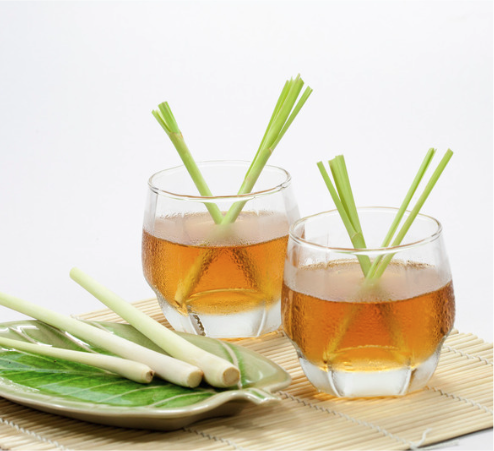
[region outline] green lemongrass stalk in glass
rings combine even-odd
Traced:
[[[201,196],[206,197],[212,197],[213,195],[198,166],[188,148],[169,105],[166,101],[158,105],[158,110],[153,110],[152,113],[167,134],[177,151],[184,165],[196,186]],[[209,251],[195,262],[191,268],[188,275],[181,283],[177,291],[176,300],[184,309],[186,307],[184,302],[191,292],[190,287],[195,287],[200,279],[201,273],[212,261],[215,252]],[[223,219],[223,215],[219,208],[215,203],[209,202],[203,202],[216,225],[222,224]],[[216,229],[210,239],[213,240],[216,235],[220,235],[224,232],[224,228]],[[245,254],[242,258],[249,258]]]
[[[278,100],[256,154],[245,176],[237,195],[241,195],[250,193],[273,152],[312,92],[312,88],[308,87],[296,102],[304,84],[303,80],[299,76],[286,82]],[[188,298],[197,282],[205,262],[197,261],[192,268],[177,294],[176,299],[182,304],[184,299]],[[221,221],[222,226],[235,222],[247,201],[238,201],[231,206]],[[244,256],[243,261],[251,274],[255,274],[256,266],[247,262]],[[259,286],[260,278],[254,277],[259,289],[263,291],[263,286]]]
[[[149,366],[135,361],[107,355],[65,349],[52,346],[48,346],[0,337],[0,346],[37,355],[45,356],[55,359],[61,359],[72,362],[88,365],[109,371],[139,383],[146,384],[151,382],[153,378],[154,372]]]
[[[304,84],[299,74],[294,80],[287,81],[278,100],[260,145],[248,171],[238,192],[239,195],[250,193],[273,152],[280,141],[307,100],[312,92],[312,88],[308,87],[296,102]],[[232,205],[222,220],[222,224],[229,224],[235,221],[238,216],[245,205],[246,201],[239,201]]]
[[[190,268],[186,277],[180,281],[175,294],[175,301],[180,305],[179,309],[185,316],[188,312],[187,307],[187,299],[191,296],[192,292],[199,282],[202,276],[212,262],[216,253],[213,249],[207,248],[205,252],[199,257],[194,262]],[[242,262],[241,269],[255,285],[257,289],[262,293],[267,293],[270,291],[265,288],[264,278],[260,276],[256,265],[252,260],[246,250],[241,247],[231,248],[231,252],[235,254],[237,261]],[[220,234],[224,231],[220,229]]]
[[[329,162],[330,168],[334,179],[337,190],[343,205],[356,231],[362,239],[362,247],[366,247],[358,214],[347,170],[345,161],[343,155],[339,155]]]
[[[69,274],[72,279],[152,341],[171,356],[198,367],[203,371],[205,381],[214,387],[225,388],[238,384],[240,377],[240,371],[230,362],[206,351],[194,345],[174,332],[165,327],[135,307],[82,271],[73,267]]]
[[[358,217],[352,221],[352,213],[357,213],[356,209],[352,212],[352,197],[347,190],[351,190],[350,184],[346,181],[345,168],[335,159],[331,161],[334,167],[331,168],[337,185],[341,188],[336,191],[322,163],[317,164],[354,246],[357,249],[365,249],[365,244],[356,224]],[[400,245],[405,236],[453,154],[449,148],[435,171],[432,175],[421,196],[394,240],[392,246]],[[382,247],[387,247],[396,231],[407,208],[435,153],[435,149],[429,149],[413,182],[407,193],[403,202],[383,242]],[[364,288],[370,284],[375,284],[383,274],[394,254],[388,254],[384,257],[379,257],[374,260],[371,267],[365,270],[360,258],[359,259],[365,278]],[[355,305],[350,314],[346,316],[340,325],[338,336],[327,349],[329,355],[337,349],[349,327],[359,313],[359,306]],[[403,348],[403,338],[400,330],[391,318],[387,316],[387,322],[399,346]],[[340,198],[345,197],[345,203]]]
[[[355,249],[365,249],[366,245],[361,228],[356,207],[343,156],[339,156],[328,162],[335,181],[336,189],[332,182],[330,177],[322,162],[318,162],[317,165],[335,204],[353,245]],[[371,266],[370,258],[365,255],[357,255],[364,276],[367,274]]]
[[[414,207],[411,211],[405,222],[393,241],[391,245],[392,247],[400,245],[407,233],[438,180],[452,156],[453,156],[453,152],[449,149],[448,149],[432,175],[423,192],[417,201]],[[395,254],[387,254],[379,264],[371,280],[375,281],[379,279],[392,259]]]
[[[167,102],[163,102],[158,106],[158,110],[153,110],[152,113],[169,137],[177,151],[196,186],[201,196],[208,197],[212,197],[213,195],[189,150],[186,144],[182,133],[179,128],[174,116]],[[205,202],[205,205],[214,221],[217,225],[222,222],[223,216],[217,205],[213,203]]]
[[[312,92],[308,86],[298,101],[297,100],[304,84],[303,80],[299,76],[286,82],[279,98],[257,152],[245,176],[238,193],[240,195],[250,193],[254,186],[269,158]],[[168,103],[164,102],[158,106],[159,110],[153,110],[153,114],[167,134],[174,145],[191,177],[202,196],[209,197],[213,196],[199,169],[186,145],[182,135]],[[232,205],[224,217],[218,207],[214,204],[208,203],[207,208],[216,223],[229,224],[234,222],[245,205],[246,201],[239,201]]]
[[[178,385],[194,388],[202,381],[203,372],[197,367],[147,348],[81,321],[38,305],[4,293],[0,293],[0,304],[6,307],[32,317],[108,351],[118,356],[139,362],[148,366],[155,371],[156,376]]]
[[[312,92],[311,88],[307,87],[299,99],[304,83],[299,74],[297,77],[286,82],[277,102],[258,150],[245,176],[238,193],[239,195],[246,194],[251,192],[269,158],[299,112]],[[153,114],[168,135],[182,159],[189,173],[199,190],[201,196],[211,196],[212,194],[187,148],[168,104],[166,102],[159,105],[159,111],[153,111]],[[205,265],[209,265],[213,252],[209,255],[203,256],[194,263],[189,273],[177,290],[175,299],[180,305],[184,305],[186,300],[190,295],[200,279],[201,272]],[[235,222],[247,201],[238,201],[231,206],[224,216],[216,205],[210,203],[206,205],[216,224],[227,225]],[[252,263],[249,267],[256,267]],[[258,287],[261,291],[263,287]],[[244,259],[248,256],[244,255]]]
[[[343,156],[338,156],[328,162],[334,179],[334,186],[327,171],[322,162],[318,162],[317,165],[345,227],[348,233],[350,239],[355,249],[365,249],[366,245],[361,228],[345,162]],[[338,332],[338,338],[332,341],[328,346],[326,351],[328,356],[335,352],[344,336],[348,328],[358,314],[360,309],[358,305],[354,305],[349,314],[343,318],[339,325]],[[370,258],[365,255],[356,255],[364,276],[366,276],[371,266]]]
[[[401,205],[384,239],[381,245],[382,249],[389,246],[394,235],[413,197],[435,154],[435,149],[431,148],[428,151]],[[366,277],[368,280],[372,280],[376,278],[376,271],[384,256],[380,255],[375,258]]]

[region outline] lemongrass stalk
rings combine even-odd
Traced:
[[[399,245],[405,236],[427,198],[453,154],[449,149],[444,156],[409,216],[393,242],[393,246]],[[410,201],[418,186],[435,152],[435,149],[430,149],[426,155],[420,168],[403,202],[399,212],[403,209],[401,216],[397,215],[383,242],[383,247],[387,247],[391,238],[394,234]],[[359,312],[359,305],[355,304],[348,314],[344,318],[334,339],[328,346],[327,353],[327,358],[338,349],[348,329],[355,320]],[[322,163],[318,163],[318,166],[345,224],[351,223],[350,219],[343,205],[339,200],[338,195]],[[387,266],[393,257],[393,254],[388,254],[383,258],[373,262],[377,265],[371,276],[372,265],[367,275],[366,282],[376,282],[382,275]],[[394,338],[398,342],[396,347],[403,348],[405,346],[402,332],[393,319],[390,311],[384,311],[385,318]],[[370,287],[363,285],[367,289]],[[341,215],[340,208],[343,213]]]
[[[169,105],[167,101],[158,105],[158,110],[153,110],[152,114],[167,134],[176,149],[201,196],[206,197],[212,197],[213,195],[199,168],[187,146]],[[202,261],[198,260],[189,273],[189,275],[178,288],[175,298],[179,304],[183,306],[185,300],[190,294],[193,288],[197,283],[201,276]],[[216,225],[220,224],[223,218],[223,214],[215,203],[207,202],[203,202]],[[207,260],[211,261],[212,252],[208,253]]]
[[[295,79],[286,82],[270,120],[267,128],[257,152],[238,192],[240,195],[250,193],[269,158],[312,92],[312,88],[308,87],[295,105],[304,83],[299,74]],[[163,102],[158,106],[158,110],[153,110],[152,113],[167,134],[174,145],[201,195],[210,198],[212,194],[207,185],[185,142],[174,116],[167,102]],[[246,202],[241,200],[230,207],[228,212],[224,218],[216,203],[205,203],[208,210],[216,223],[229,224],[235,221]]]
[[[386,247],[390,244],[391,240],[394,235],[403,216],[421,181],[426,172],[428,167],[434,156],[436,151],[435,149],[431,148],[427,152],[425,157],[411,186],[405,197],[393,222],[381,246],[382,247]]]
[[[263,148],[264,144],[265,143],[274,121],[278,114],[285,100],[293,80],[286,81],[281,93],[277,101],[276,105],[262,139],[255,156],[254,157],[248,170],[248,172],[251,170],[259,154]]]
[[[265,132],[255,156],[247,173],[250,172],[256,163],[256,161],[265,148],[270,145],[281,131],[295,102],[298,95],[304,84],[299,74],[294,80],[292,79],[286,82],[280,95]]]
[[[152,113],[169,137],[177,151],[197,188],[201,196],[206,197],[212,197],[213,195],[208,186],[200,170],[190,152],[187,146],[173,114],[167,102],[163,102],[158,106],[158,110],[153,110]],[[203,202],[217,225],[222,221],[223,216],[219,208],[215,203],[209,202]]]
[[[79,269],[74,267],[70,272],[70,277],[76,282],[113,311],[119,315],[171,356],[198,367],[203,371],[205,381],[215,387],[223,388],[238,384],[240,377],[240,372],[231,362],[208,352],[194,345],[159,323],[135,307]]]
[[[302,108],[313,91],[311,87],[307,87],[297,103],[293,109],[290,115],[285,123],[282,128],[277,137],[271,146],[271,153],[278,144],[283,137],[290,126]]]
[[[418,200],[398,233],[392,243],[392,246],[399,246],[401,243],[431,192],[445,168],[454,153],[449,149],[448,149],[432,175]],[[395,254],[387,254],[380,263],[372,279],[374,280],[379,279],[392,259]]]
[[[336,156],[334,159],[329,161],[329,166],[334,179],[334,185],[322,162],[317,164],[332,198],[335,204],[355,249],[365,249],[366,245],[363,235],[360,222],[353,195],[345,162],[343,156]],[[339,327],[335,338],[328,346],[326,350],[327,358],[338,349],[345,335],[347,330],[357,317],[360,309],[358,304],[353,304],[349,312],[343,319]],[[357,255],[364,276],[368,275],[371,265],[369,257],[365,255]]]
[[[213,195],[201,173],[191,153],[185,144],[184,140],[174,116],[167,102],[158,105],[159,110],[154,110],[152,113],[165,131],[174,145],[180,156],[186,168],[198,189],[201,196],[210,197]],[[215,253],[209,250],[203,258],[196,260],[185,279],[180,282],[175,295],[175,299],[183,308],[187,299],[200,279],[205,266],[209,266]],[[216,225],[222,224],[223,215],[217,205],[213,203],[204,202]],[[211,238],[214,240],[215,236],[220,235],[225,232],[223,227],[219,229],[215,229]],[[249,255],[244,255],[243,258],[248,259]]]
[[[297,99],[304,84],[299,74],[293,81],[293,79],[286,82],[278,100],[256,154],[245,176],[241,186],[238,192],[239,195],[247,194],[251,192],[269,158],[312,92],[312,89],[308,86],[296,104]],[[178,287],[175,298],[179,304],[183,305],[200,279],[201,270],[203,266],[201,260],[197,259],[183,283]],[[236,201],[218,223],[224,225],[228,225],[234,222],[244,207],[247,201]],[[209,262],[209,256],[205,257]],[[194,177],[193,172],[190,176]]]
[[[317,163],[317,165],[325,183],[328,189],[342,220],[352,242],[353,243],[356,237],[356,232],[350,219],[345,209],[326,169],[321,161]]]
[[[0,293],[0,305],[4,306],[39,320],[106,350],[118,356],[142,363],[153,369],[156,375],[170,382],[187,387],[197,387],[201,381],[203,373],[200,369],[187,363],[144,347],[91,325],[33,303],[4,293]]]
[[[286,83],[285,87],[280,97],[281,102],[278,102],[273,115],[270,120],[265,134],[252,163],[250,170],[252,170],[256,166],[257,160],[268,149],[270,155],[274,149],[269,149],[277,139],[286,124],[298,97],[304,84],[304,83],[299,74],[294,80],[292,79]],[[310,94],[310,88],[307,88]]]
[[[334,178],[336,187],[343,205],[357,233],[361,236],[361,240],[359,244],[359,248],[366,248],[365,240],[364,239],[360,222],[354,198],[345,162],[343,155],[337,155],[334,159],[329,161],[329,165]]]
[[[264,137],[238,192],[239,195],[250,193],[273,152],[312,92],[311,88],[307,87],[295,106],[296,101],[304,83],[299,75],[295,80],[287,82],[278,101],[265,133]],[[229,224],[234,222],[244,207],[247,201],[238,201],[232,205],[221,221],[222,224]]]
[[[49,357],[55,359],[61,359],[72,362],[88,365],[112,372],[133,381],[144,384],[150,383],[153,379],[154,371],[148,366],[137,361],[106,355],[65,349],[52,346],[47,346],[36,344],[0,337],[0,346],[33,354]]]
[[[338,193],[333,184],[329,175],[322,162],[318,162],[317,165],[338,211],[352,243],[355,249],[363,249],[366,247],[364,238],[360,227],[360,223],[357,218],[356,224],[353,222],[350,211],[350,207],[352,202],[353,196],[349,197],[348,192],[351,188],[349,185],[345,187],[343,186],[348,178],[343,176],[335,178],[335,183],[338,183],[340,193],[342,194],[342,198],[338,197]],[[363,274],[366,275],[371,265],[369,257],[365,255],[357,255]],[[333,162],[333,168],[334,172],[341,172],[341,160],[337,160],[336,165]],[[354,214],[357,214],[355,205],[353,201]],[[345,205],[349,207],[348,211]]]
[[[212,248],[205,248],[193,263],[185,277],[179,281],[175,294],[175,300],[180,306],[179,311],[186,315],[188,314],[186,302],[199,282],[202,276],[214,260],[218,253]],[[270,291],[265,282],[270,282],[264,280],[264,277],[260,276],[256,265],[246,250],[241,247],[235,247],[231,250],[236,256],[238,261],[242,262],[241,269],[255,285],[258,291],[262,293],[269,293]]]
[[[413,197],[435,154],[435,149],[431,148],[427,152],[421,165],[404,199],[387,233],[381,245],[382,248],[388,247],[402,219],[405,212]],[[377,268],[384,255],[380,255],[375,258],[367,275],[367,279],[374,279]]]
[[[193,264],[189,268],[186,276],[178,281],[177,288],[173,299],[180,305],[181,314],[188,315],[187,304],[188,299],[199,282],[201,278],[213,261],[216,253],[213,248],[204,248],[204,251],[201,250],[201,254],[196,258]]]

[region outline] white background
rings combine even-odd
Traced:
[[[67,277],[71,266],[78,266],[131,301],[153,296],[142,275],[140,260],[141,225],[148,177],[154,172],[180,163],[177,153],[150,112],[162,101],[169,101],[195,159],[252,159],[285,80],[300,73],[314,92],[269,161],[290,171],[302,216],[334,208],[315,163],[344,153],[358,205],[399,205],[428,147],[439,149],[433,167],[449,147],[455,154],[422,211],[441,220],[452,268],[457,301],[456,328],[492,341],[493,270],[492,263],[493,208],[492,7],[491,1],[242,2],[0,2],[0,290],[72,314],[98,309],[102,306]],[[491,449],[492,433],[484,433],[461,441],[459,449]],[[0,308],[0,321],[19,319],[22,315]]]

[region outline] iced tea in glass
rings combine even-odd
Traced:
[[[398,396],[422,388],[431,377],[437,365],[441,346],[454,325],[455,301],[451,274],[443,242],[441,225],[433,218],[423,215],[417,216],[402,245],[388,248],[353,249],[337,211],[319,214],[297,221],[290,231],[282,295],[282,313],[284,330],[296,348],[302,366],[308,378],[318,390],[342,397]],[[379,244],[397,212],[389,208],[358,209],[368,247]],[[392,253],[393,258],[380,278],[370,283],[365,277],[356,256],[367,255],[372,260]]]
[[[280,310],[281,289],[289,226],[298,216],[298,210],[291,192],[290,177],[283,169],[266,166],[256,184],[256,191],[246,195],[234,195],[248,168],[248,162],[206,162],[199,166],[213,193],[219,193],[213,197],[199,197],[184,167],[165,170],[151,177],[143,230],[142,253],[143,268],[146,279],[155,292],[166,318],[176,330],[221,338],[257,336],[279,329],[281,323]],[[207,203],[215,203],[224,214],[234,203],[242,202],[242,210],[233,223],[224,225],[215,222],[207,209]]]

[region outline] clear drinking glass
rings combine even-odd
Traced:
[[[325,212],[297,220],[290,229],[284,275],[282,298],[282,318],[284,330],[296,348],[301,366],[311,383],[321,391],[340,397],[398,396],[424,387],[436,369],[442,344],[452,328],[455,314],[455,304],[451,273],[442,237],[442,226],[433,217],[418,215],[401,246],[385,248],[379,247],[396,214],[395,208],[358,208],[363,233],[368,249],[354,250],[338,211]],[[358,258],[383,261],[392,257],[382,276],[372,282],[365,278]]]
[[[256,191],[245,195],[236,195],[250,163],[230,161],[198,163],[201,172],[215,197],[204,197],[197,195],[197,189],[184,166],[164,170],[150,177],[143,231],[142,258],[145,278],[156,294],[160,305],[167,319],[176,330],[219,338],[231,338],[257,336],[276,330],[281,326],[280,301],[282,280],[289,226],[299,215],[290,184],[290,175],[283,169],[271,166],[265,166],[255,186]],[[240,212],[235,221],[228,224],[217,224],[208,210],[214,203],[224,215],[233,205]]]

